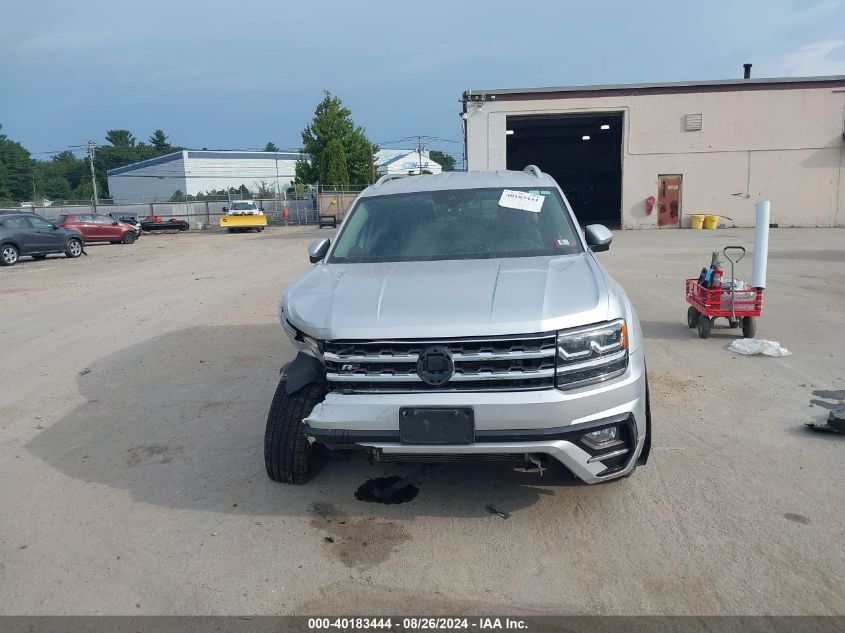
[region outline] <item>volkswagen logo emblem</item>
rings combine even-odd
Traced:
[[[452,377],[454,373],[454,365],[451,353],[446,347],[431,347],[422,351],[419,356],[417,363],[417,373],[423,382],[431,386],[441,386],[447,383]]]

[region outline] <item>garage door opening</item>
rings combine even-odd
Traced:
[[[507,169],[522,170],[526,165],[533,164],[552,176],[563,189],[581,225],[600,223],[615,229],[621,227],[622,159],[622,140],[623,112],[534,116],[515,116],[507,118]]]

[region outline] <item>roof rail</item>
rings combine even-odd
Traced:
[[[383,184],[389,181],[404,178],[408,176],[405,174],[385,174],[378,179],[374,184],[373,187],[378,188]]]
[[[524,173],[533,174],[535,177],[540,178],[543,176],[543,172],[535,165],[527,165],[523,170]]]

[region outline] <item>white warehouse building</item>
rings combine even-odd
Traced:
[[[300,158],[299,153],[283,152],[208,150],[183,150],[107,171],[109,191],[115,203],[167,201],[177,192],[192,195],[244,186],[252,192],[262,187],[274,191],[284,191],[295,176],[295,164]]]
[[[424,150],[419,152],[415,149],[380,149],[376,155],[375,160],[376,171],[378,175],[395,174],[405,175],[426,172],[433,174],[438,174],[442,172],[442,166],[430,158],[428,151]]]
[[[467,159],[469,170],[523,169],[529,163],[552,175],[567,195],[581,224],[598,223],[625,228],[669,228],[690,226],[690,215],[709,214],[721,216],[724,226],[754,226],[754,202],[765,198],[772,201],[772,222],[782,226],[831,227],[845,224],[845,76],[750,79],[750,63],[744,79],[646,84],[479,90],[467,90],[463,96]]]

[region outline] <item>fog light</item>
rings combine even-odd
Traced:
[[[599,447],[614,441],[618,439],[619,435],[617,426],[611,426],[584,434],[584,439],[590,444],[596,447]]]

